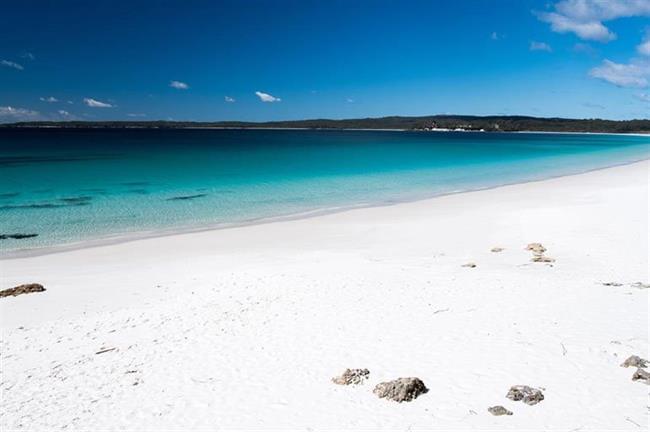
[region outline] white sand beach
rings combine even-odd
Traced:
[[[29,282],[42,283],[48,291],[0,299],[1,328],[0,429],[41,431],[66,430],[219,430],[223,429],[334,430],[646,430],[650,421],[649,386],[630,380],[635,369],[619,367],[630,354],[648,358],[649,290],[634,283],[648,284],[649,161],[582,174],[384,207],[358,209],[335,214],[236,228],[153,238],[32,257],[0,261],[2,289]],[[420,377],[430,390],[411,402],[399,403],[379,398],[371,392],[377,383],[400,377]],[[541,388],[546,399],[533,406],[505,398],[510,386],[521,384]],[[334,385],[330,379],[348,368],[368,368],[369,380],[358,386]],[[526,244],[541,242],[554,263],[533,263]],[[495,417],[486,408],[501,404],[515,414]]]

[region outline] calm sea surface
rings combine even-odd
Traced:
[[[190,130],[94,130],[26,129],[22,130],[0,130],[0,234],[39,234],[33,238],[0,240],[0,251],[6,253],[21,249],[63,245],[107,238],[162,233],[169,231],[244,223],[268,218],[417,199],[448,193],[558,176],[650,158],[650,137],[601,135],[545,134],[441,133],[376,131]]]

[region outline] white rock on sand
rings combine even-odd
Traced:
[[[627,286],[602,286],[599,281],[648,281],[648,162],[643,162],[585,174],[386,207],[362,209],[314,218],[158,238],[1,262],[3,288],[37,281],[48,288],[39,294],[3,298],[0,302],[1,323],[0,430],[72,430],[359,429],[620,430],[648,426],[647,386],[630,381],[631,370],[618,366],[632,354],[648,357],[648,290]],[[431,390],[409,403],[390,403],[372,394],[375,384],[402,376],[417,376]],[[531,406],[505,399],[505,389],[522,382],[544,387],[544,402]],[[330,378],[350,365],[361,365],[373,372],[366,386],[336,386]],[[541,241],[557,260],[553,267],[532,263],[524,245]],[[485,408],[501,404],[517,412],[512,416],[493,416]],[[481,264],[471,271],[459,267],[470,260]],[[505,249],[500,253],[489,252],[496,243]]]

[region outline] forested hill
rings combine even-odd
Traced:
[[[171,121],[68,121],[64,122],[44,121],[24,122],[1,124],[0,128],[47,127],[78,128],[243,128],[293,128],[316,129],[392,129],[415,130],[461,130],[495,132],[533,131],[556,132],[599,132],[622,133],[650,133],[650,119],[644,119],[620,121],[593,119],[542,118],[522,116],[483,116],[437,115],[435,116],[413,117],[392,116],[388,117],[336,120],[324,119],[260,122],[225,121],[211,122]]]

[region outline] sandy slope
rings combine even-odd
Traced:
[[[1,262],[3,288],[26,282],[42,282],[48,291],[1,300],[1,429],[65,430],[312,429],[391,429],[642,430],[649,422],[648,386],[630,380],[633,371],[618,366],[631,353],[648,358],[648,290],[631,287],[630,282],[648,282],[648,161],[592,173],[381,208],[363,209],[314,218],[146,240]],[[419,376],[431,390],[413,402],[400,404],[376,398],[371,391],[376,382],[401,376]],[[534,407],[505,399],[505,393],[514,383],[545,387],[546,400]],[[329,379],[347,367],[370,368],[370,381],[358,387],[335,386]],[[525,244],[539,240],[557,260],[554,266],[531,263]],[[511,417],[492,417],[486,407],[501,404],[515,412]],[[625,284],[618,287],[600,285],[611,280]],[[494,245],[506,248],[502,253],[489,252]],[[477,268],[460,267],[471,260]],[[103,347],[117,349],[96,355]]]

